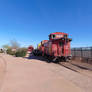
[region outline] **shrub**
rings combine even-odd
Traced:
[[[16,52],[14,51],[11,50],[13,49],[7,49],[7,54],[14,55],[15,55]]]
[[[16,57],[22,57],[26,56],[27,50],[26,48],[21,48],[18,50],[17,51],[15,54]]]
[[[3,49],[0,49],[0,53],[4,53]]]

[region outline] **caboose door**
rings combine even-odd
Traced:
[[[59,40],[58,49],[59,56],[63,56],[64,54],[64,44],[61,40],[60,42]]]

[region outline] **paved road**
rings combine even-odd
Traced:
[[[0,90],[0,92],[84,92],[82,88],[79,88],[76,84],[75,82],[75,84],[71,81],[69,80],[65,77],[64,76],[61,72],[63,72],[64,74],[64,72],[68,74],[68,72],[71,73],[71,77],[73,71],[68,70],[63,67],[60,66],[60,67],[56,64],[51,63],[51,64],[44,62],[41,60],[39,60],[35,58],[30,59],[18,58],[13,57],[8,55],[0,54],[0,61],[1,63],[2,57],[4,61],[6,61],[5,65],[3,68],[5,69],[5,67],[6,67],[5,71],[1,71],[1,76],[4,72],[4,80]],[[1,81],[2,79],[2,78],[0,79]],[[0,68],[2,69],[1,66]],[[7,66],[7,67],[6,66],[6,64]]]

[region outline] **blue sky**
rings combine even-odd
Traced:
[[[35,46],[42,40],[48,39],[48,35],[53,32],[63,32],[68,33],[73,40],[72,43],[72,47],[92,46],[92,0],[0,0],[0,39],[0,46],[2,46],[4,44],[8,44],[10,40],[16,39],[21,45],[22,46],[27,46],[31,44]]]

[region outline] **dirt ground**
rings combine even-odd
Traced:
[[[51,63],[47,63],[40,59],[36,57],[32,57],[31,59],[22,58],[18,58],[11,56],[3,54],[0,54],[0,92],[92,92],[92,78],[73,71],[66,68],[57,64]]]

